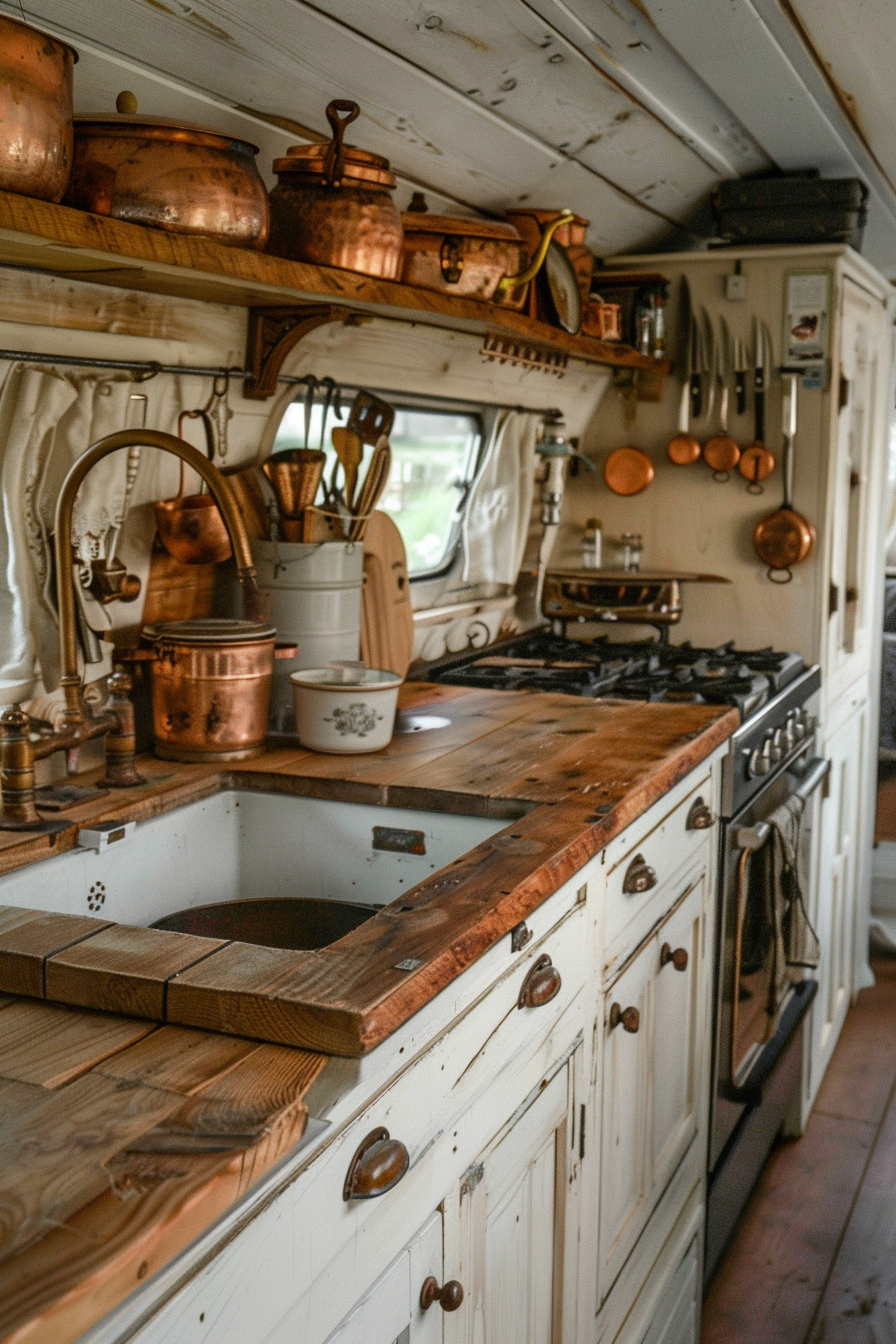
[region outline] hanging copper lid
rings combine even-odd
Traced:
[[[358,103],[347,100],[333,100],[326,109],[326,114],[333,131],[333,137],[329,144],[313,144],[290,146],[285,157],[274,160],[273,168],[276,173],[300,174],[320,179],[322,185],[334,187],[360,185],[382,186],[390,189],[396,185],[395,175],[390,171],[388,159],[380,155],[351,146],[343,145],[345,129],[359,116],[360,110]],[[339,112],[347,114],[340,119]]]

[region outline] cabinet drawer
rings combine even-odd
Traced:
[[[629,839],[629,847],[611,857],[609,850],[606,895],[606,936],[603,978],[605,984],[683,893],[681,874],[702,862],[709,868],[716,839],[714,800],[711,777],[707,775],[689,790],[648,832]],[[708,828],[705,823],[708,816],[714,820]]]

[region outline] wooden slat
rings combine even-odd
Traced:
[[[140,1042],[108,1058],[97,1065],[94,1071],[108,1077],[134,1081],[186,1095],[190,1095],[228,1072],[247,1055],[259,1049],[257,1042],[168,1025],[154,1030]]]
[[[0,1258],[8,1256],[33,1242],[107,1190],[110,1181],[104,1164],[182,1104],[182,1097],[166,1091],[88,1074],[56,1092],[46,1092],[46,1098],[18,1117],[9,1117],[0,1134],[0,1207],[5,1212],[0,1227]]]
[[[847,1015],[836,1051],[818,1092],[814,1113],[823,1113],[836,1118],[880,1124],[896,1082],[896,961],[875,962],[876,985],[861,993]]]
[[[124,1018],[105,1012],[91,1012],[34,1001],[19,1000],[0,1015],[0,1076],[52,1089],[62,1087],[103,1061],[132,1045],[154,1031],[152,1023]]]
[[[170,978],[223,946],[222,940],[125,925],[112,925],[84,942],[47,960],[46,967],[46,997],[80,1006],[127,1013],[163,1020],[166,983]]]
[[[23,994],[35,997],[44,997],[44,966],[46,958],[87,938],[108,927],[110,922],[90,917],[50,914],[43,911],[25,911],[12,907],[1,907],[0,912],[0,989],[5,993]]]

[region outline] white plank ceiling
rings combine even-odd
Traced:
[[[0,9],[67,37],[82,55],[76,70],[76,105],[82,111],[112,108],[119,88],[133,87],[143,111],[185,117],[251,138],[260,148],[259,164],[271,183],[270,161],[290,143],[327,134],[324,106],[334,97],[354,97],[363,108],[352,141],[387,155],[401,179],[400,205],[416,186],[427,190],[431,208],[498,213],[511,205],[570,206],[591,220],[589,243],[601,255],[698,241],[693,219],[716,181],[777,164],[855,169],[857,152],[877,194],[872,259],[896,268],[896,199],[886,173],[896,166],[895,138],[887,135],[877,163],[820,74],[823,107],[805,84],[763,7],[783,17],[777,0],[390,0],[165,0],[22,0],[0,0]],[[822,48],[854,6],[843,0],[800,0],[800,14]],[[858,0],[867,20],[861,31],[872,48],[875,22],[883,22],[893,37],[895,0]],[[867,130],[886,122],[883,42],[875,56],[875,101],[867,100]],[[804,100],[789,143],[780,128],[796,86]],[[756,107],[743,94],[751,59],[766,63],[752,74]],[[843,61],[843,80],[866,67]],[[801,42],[792,23],[785,20],[784,39]],[[804,45],[799,48],[814,71],[818,68]],[[749,67],[731,81],[731,66]]]

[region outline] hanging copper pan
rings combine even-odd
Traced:
[[[816,533],[813,525],[792,507],[793,446],[796,428],[796,392],[799,374],[786,374],[785,379],[785,392],[783,408],[784,428],[784,496],[781,508],[759,523],[754,532],[754,547],[761,560],[768,566],[768,577],[778,583],[790,582],[792,566],[805,560],[816,540]]]
[[[608,457],[604,465],[604,480],[609,489],[615,493],[624,496],[631,496],[642,492],[654,479],[654,466],[649,456],[641,450],[633,446],[626,446],[613,451]]]

